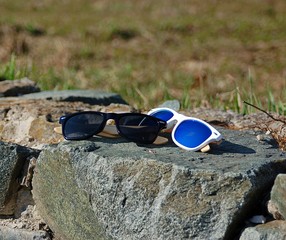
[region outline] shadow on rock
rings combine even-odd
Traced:
[[[229,141],[223,140],[223,141],[221,144],[217,145],[212,145],[210,153],[219,155],[221,154],[228,153],[245,154],[255,154],[256,152],[255,150],[249,147],[243,146],[244,145],[234,143]]]

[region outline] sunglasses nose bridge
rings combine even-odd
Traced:
[[[112,119],[116,118],[117,114],[113,113],[106,113],[104,114],[107,121],[107,119]]]
[[[187,118],[188,118],[188,117],[182,114],[178,113],[176,115],[176,119],[177,121],[181,121]]]
[[[188,118],[182,114],[177,113],[172,119],[172,122],[171,120],[170,125],[172,125],[174,127],[179,124],[186,119]]]

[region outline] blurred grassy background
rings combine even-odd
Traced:
[[[169,99],[179,99],[184,109],[202,106],[225,109],[231,109],[243,113],[248,111],[241,101],[245,100],[271,111],[286,114],[285,106],[286,100],[286,0],[240,0],[236,1],[220,0],[159,0],[155,1],[147,0],[138,1],[134,0],[46,0],[14,1],[0,0],[0,79],[26,76],[37,82],[42,89],[100,89],[117,92],[128,102],[136,108],[151,108]]]

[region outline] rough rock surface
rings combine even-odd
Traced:
[[[24,165],[26,165],[30,158],[34,157],[38,157],[39,151],[34,150],[23,147],[15,144],[11,144],[0,142],[0,155],[1,153],[0,169],[0,215],[13,215],[16,207],[16,204],[18,189],[20,186],[21,177],[22,179],[24,172],[23,174]]]
[[[29,93],[35,92],[39,92],[41,90],[40,89],[36,84],[35,82],[27,78],[22,78],[24,79],[14,80],[8,80],[0,81],[0,97],[17,96],[18,96]]]
[[[272,216],[267,213],[267,202],[269,212],[277,219],[284,219],[275,204],[275,199],[285,203],[285,188],[282,182],[273,187],[270,200],[270,191],[277,173],[286,173],[285,162],[285,153],[279,150],[271,135],[265,135],[265,126],[275,124],[265,113],[252,114],[244,116],[233,112],[201,108],[182,113],[225,127],[218,129],[224,134],[224,142],[219,146],[214,146],[209,153],[195,153],[182,151],[172,143],[160,146],[138,146],[123,139],[114,139],[94,138],[89,141],[75,142],[63,141],[63,137],[52,130],[59,126],[58,119],[61,115],[77,111],[90,110],[108,112],[124,112],[137,111],[125,104],[109,104],[118,100],[118,94],[108,94],[95,91],[67,91],[55,92],[51,91],[25,95],[21,97],[6,97],[0,99],[0,140],[7,142],[0,142],[0,178],[1,184],[0,201],[1,205],[0,222],[0,239],[69,239],[164,239],[238,239],[241,234],[241,239],[285,239],[286,221],[273,221]],[[266,218],[268,223],[256,225],[248,222],[252,216],[263,214]],[[177,101],[168,101],[162,105],[178,109],[179,105]],[[33,166],[30,153],[36,158],[38,154],[44,147],[38,162]],[[253,129],[253,131],[236,131],[228,129]],[[30,189],[35,186],[33,196]],[[35,170],[37,178],[32,178]]]
[[[271,203],[276,207],[277,211],[281,214],[280,218],[282,219],[286,219],[286,174],[279,174],[275,180],[275,182],[271,191]]]
[[[245,230],[242,234],[239,240],[285,240],[286,238],[286,226],[285,221],[277,220],[265,224],[261,224],[254,227],[250,227]]]
[[[33,231],[22,229],[15,229],[8,227],[4,226],[0,226],[0,240],[32,240],[30,239],[37,240],[50,240],[51,238],[46,231]]]
[[[113,139],[95,138],[88,141],[63,142],[57,145],[47,147],[40,154],[33,182],[33,195],[40,214],[55,232],[65,239],[98,239],[210,239],[235,239],[244,226],[244,221],[251,216],[259,213],[263,207],[261,201],[269,191],[277,174],[286,171],[286,154],[274,147],[272,140],[258,141],[254,132],[228,130],[220,128],[225,140],[218,146],[213,146],[210,153],[189,152],[181,150],[171,143],[160,146],[138,146],[123,139]]]

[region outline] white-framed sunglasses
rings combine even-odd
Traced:
[[[181,148],[186,150],[193,151],[197,151],[202,149],[209,144],[213,142],[219,142],[222,138],[222,136],[216,129],[206,122],[198,118],[188,117],[173,110],[169,108],[156,108],[149,111],[147,114],[155,117],[167,122],[166,130],[172,130],[172,139],[175,144]]]

